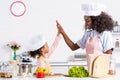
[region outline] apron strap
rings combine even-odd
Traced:
[[[46,63],[46,67],[45,74],[50,74],[51,72],[51,68],[49,62],[42,56],[39,58],[44,61]]]

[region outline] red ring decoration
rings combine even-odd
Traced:
[[[23,16],[24,15],[26,11],[26,7],[24,3],[21,1],[17,1],[13,2],[10,6],[10,10],[11,14],[17,17]],[[15,3],[19,3],[23,5],[24,7],[24,11],[20,14],[15,14],[12,10],[13,5],[17,4]]]

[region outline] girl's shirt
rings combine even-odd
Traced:
[[[47,52],[44,58],[44,61],[42,57],[42,59],[40,58],[39,58],[37,63],[37,67],[48,68],[50,69],[49,61],[48,60],[51,55],[58,45],[60,40],[60,36],[56,36],[55,40],[51,47],[50,48],[48,54]],[[47,70],[46,69],[46,73],[49,73],[49,72],[50,71],[52,70]],[[47,71],[48,71],[48,72],[47,72]]]
[[[101,33],[100,36],[99,41],[99,45],[102,51],[105,52],[110,49],[114,48],[113,45],[113,40],[112,42],[113,38],[112,40],[112,35],[110,31],[105,31]],[[81,39],[77,41],[77,45],[81,48],[84,49],[85,47],[86,42],[88,37],[91,36],[89,37],[93,37],[99,34],[96,30],[89,30],[88,32],[87,30]]]

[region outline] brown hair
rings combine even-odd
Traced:
[[[111,31],[112,31],[114,26],[114,22],[112,18],[110,16],[104,12],[103,12],[98,16],[90,16],[93,24],[93,29],[100,33],[106,30]]]
[[[31,57],[35,58],[37,56],[43,55],[41,53],[41,49],[45,47],[44,46],[42,47],[41,48],[34,51],[30,51],[28,52]]]

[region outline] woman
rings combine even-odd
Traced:
[[[108,54],[112,54],[113,50],[113,44],[111,31],[112,31],[114,26],[114,22],[112,18],[106,13],[105,13],[104,9],[105,10],[103,6],[96,4],[84,4],[82,5],[82,9],[85,13],[84,14],[85,25],[87,29],[82,38],[75,43],[69,38],[58,21],[56,21],[57,27],[62,35],[66,43],[71,49],[72,50],[76,50],[80,48],[84,49],[85,48],[86,48],[87,58],[89,53],[97,53],[97,51],[101,52],[102,53]],[[109,71],[110,74],[114,74],[114,71],[112,70]]]

